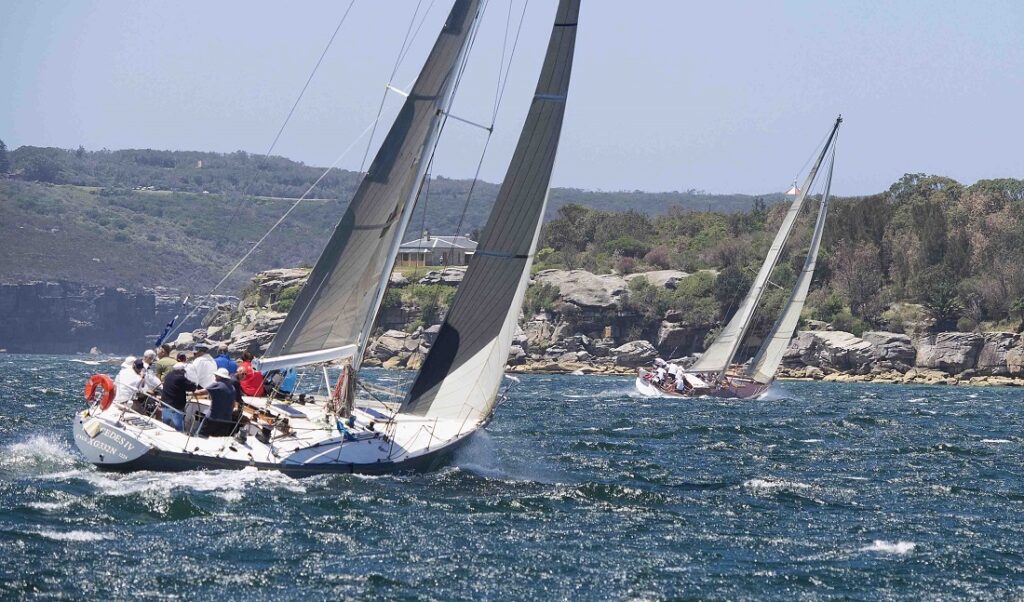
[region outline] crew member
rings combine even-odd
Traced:
[[[213,384],[215,380],[215,374],[217,367],[215,360],[208,354],[209,348],[206,344],[199,343],[194,346],[194,356],[191,362],[186,366],[186,377],[204,389]]]
[[[218,368],[224,368],[228,371],[230,375],[234,375],[237,371],[238,367],[237,363],[231,359],[228,353],[228,349],[226,345],[222,345],[217,348],[218,354],[215,361]]]
[[[198,390],[198,385],[188,379],[185,374],[186,367],[184,363],[178,362],[173,365],[171,370],[164,376],[161,398],[164,404],[162,411],[162,421],[180,431],[184,431],[184,416],[187,400],[187,393]]]
[[[163,344],[158,348],[157,353],[158,358],[154,367],[154,373],[158,379],[163,380],[168,372],[170,372],[177,362],[171,355],[171,347],[167,344]]]
[[[210,409],[200,434],[204,436],[229,436],[234,426],[233,414],[236,397],[236,390],[231,381],[231,377],[226,368],[217,368],[214,373],[214,382],[204,388],[210,397],[211,404]]]
[[[129,355],[121,365],[121,369],[115,379],[116,393],[113,403],[127,404],[133,401],[138,393],[147,389],[152,390],[156,389],[160,384],[153,375],[145,371],[144,360]]]
[[[264,395],[263,388],[263,374],[255,369],[252,365],[254,357],[249,351],[243,351],[241,358],[242,360],[238,367],[237,376],[244,395],[260,397]]]

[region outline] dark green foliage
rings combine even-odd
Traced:
[[[8,155],[6,144],[0,139],[0,174],[4,174],[10,171],[10,161]]]
[[[717,277],[714,290],[714,295],[723,314],[729,314],[737,307],[749,289],[753,279],[737,267],[730,266],[724,269]]]
[[[540,283],[529,286],[525,294],[524,307],[524,311],[527,316],[531,316],[544,311],[548,311],[553,309],[559,294],[559,287],[546,283]]]

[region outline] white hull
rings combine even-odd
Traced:
[[[256,398],[246,398],[247,405],[289,420],[287,429],[273,428],[267,441],[262,441],[252,434],[243,437],[200,437],[177,431],[160,421],[115,404],[103,412],[96,406],[75,415],[73,426],[75,443],[88,460],[103,469],[119,471],[149,470],[172,471],[199,469],[240,469],[248,467],[280,471],[297,476],[324,473],[381,473],[432,468],[441,462],[484,424],[460,424],[402,414],[392,415],[389,407],[377,403],[375,407],[363,405],[356,410],[357,426],[346,436],[325,410],[323,401],[291,406]],[[376,430],[366,428],[372,421]]]

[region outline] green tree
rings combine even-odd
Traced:
[[[0,174],[6,173],[10,171],[10,161],[8,156],[6,144],[0,139]]]
[[[25,177],[30,180],[49,183],[57,183],[60,174],[61,168],[60,164],[54,159],[48,156],[40,154],[35,156],[30,159],[25,169]]]
[[[747,292],[751,285],[752,279],[738,267],[730,266],[720,272],[715,282],[714,294],[723,315],[728,315],[740,302]]]

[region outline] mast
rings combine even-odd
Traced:
[[[454,93],[458,77],[482,9],[480,0],[456,0],[446,21],[413,87],[348,207],[323,251],[300,294],[259,365],[262,371],[354,356],[353,365],[359,367],[403,234],[409,220],[444,118]]]
[[[826,184],[811,241],[804,265],[785,308],[775,323],[772,330],[759,350],[746,374],[758,382],[765,384],[772,382],[791,339],[798,325],[803,307],[805,303],[814,272],[823,232],[827,217],[834,163],[834,152],[829,164]]]
[[[689,370],[691,372],[718,372],[723,375],[733,360],[750,325],[757,306],[766,288],[771,273],[781,256],[785,244],[790,234],[807,195],[831,146],[842,119],[839,115],[815,163],[807,175],[803,188],[799,193],[787,212],[764,261],[752,285],[739,308],[712,344]]]
[[[538,241],[563,120],[573,58],[580,0],[560,0],[547,51],[535,93],[515,151],[496,201],[469,267],[436,339],[401,408],[404,413],[454,421],[474,429],[490,415],[504,373],[508,352],[529,280],[531,265]]]

